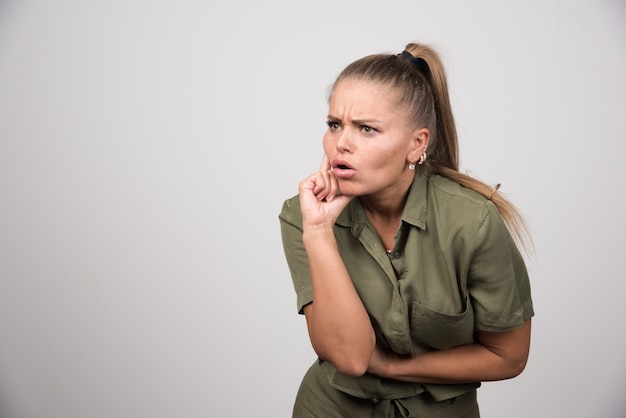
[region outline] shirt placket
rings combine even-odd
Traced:
[[[393,350],[400,354],[409,353],[411,344],[410,339],[410,330],[406,307],[400,289],[401,287],[393,268],[403,267],[404,264],[401,252],[394,249],[389,257],[385,251],[377,235],[368,227],[361,225],[360,228],[359,240],[368,253],[373,257],[385,272],[392,285],[392,299],[388,318],[390,323],[385,324],[386,334],[387,339]]]

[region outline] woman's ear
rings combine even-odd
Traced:
[[[413,163],[419,160],[420,158],[427,150],[430,138],[430,133],[429,129],[425,128],[420,128],[415,130],[412,134],[412,138],[410,151],[408,157],[409,163]]]

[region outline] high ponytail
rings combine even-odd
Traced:
[[[456,129],[448,92],[447,80],[443,65],[439,56],[433,48],[423,45],[410,43],[404,49],[414,57],[423,59],[428,65],[429,71],[426,78],[430,85],[431,93],[433,97],[436,117],[434,123],[435,127],[429,127],[431,131],[435,133],[433,141],[428,150],[430,161],[435,165],[449,168],[458,171],[459,166],[458,147],[458,141]]]
[[[421,58],[428,64],[430,74],[429,81],[431,86],[437,118],[435,126],[435,142],[429,145],[429,155],[427,167],[429,174],[438,174],[448,178],[467,188],[472,189],[493,202],[518,243],[528,254],[532,252],[533,245],[527,225],[523,217],[517,208],[498,191],[500,184],[494,187],[459,171],[458,150],[458,139],[451,106],[444,67],[437,53],[429,46],[411,43],[404,48],[415,58]]]

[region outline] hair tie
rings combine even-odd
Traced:
[[[426,61],[422,58],[418,57],[418,58],[414,57],[412,54],[405,50],[400,54],[397,55],[407,59],[410,60],[417,70],[423,74],[428,75],[430,74],[430,70],[428,65]]]
[[[492,191],[489,197],[488,196],[488,200],[492,200],[492,199],[500,187],[501,185],[499,182],[492,190]]]

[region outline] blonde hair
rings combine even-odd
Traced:
[[[490,186],[475,178],[459,171],[458,138],[448,91],[447,80],[443,64],[438,53],[431,46],[414,43],[406,45],[404,54],[379,54],[367,56],[348,65],[338,76],[333,86],[345,79],[367,80],[395,87],[400,93],[400,104],[408,107],[415,125],[428,128],[431,134],[428,149],[428,158],[422,163],[427,175],[438,174],[446,177],[465,187],[475,191],[493,202],[518,244],[529,254],[533,247],[531,238],[525,221],[518,209],[497,190],[499,186]]]

